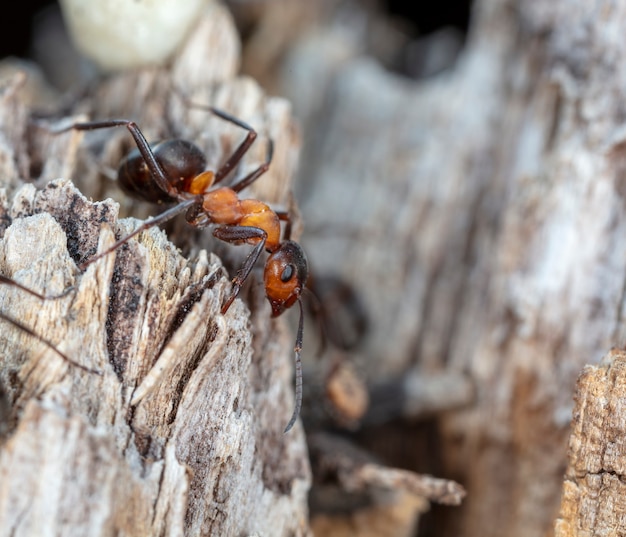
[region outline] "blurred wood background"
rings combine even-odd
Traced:
[[[626,209],[624,205],[624,84],[622,52],[626,2],[476,0],[471,7],[467,30],[448,27],[426,34],[384,11],[382,3],[330,0],[315,2],[266,1],[214,4],[167,66],[121,73],[93,82],[85,96],[72,102],[69,112],[94,117],[131,116],[155,138],[172,131],[199,142],[218,162],[241,134],[180,105],[169,93],[173,79],[198,101],[217,104],[259,127],[260,136],[276,139],[277,154],[270,173],[249,194],[285,207],[296,201],[301,218],[296,231],[309,257],[316,293],[322,300],[322,314],[306,319],[303,427],[287,438],[278,433],[291,404],[288,368],[296,318],[269,323],[261,289],[253,284],[243,298],[251,311],[252,333],[207,315],[202,321],[208,334],[240,329],[229,341],[242,343],[231,357],[249,356],[238,367],[206,382],[226,397],[248,372],[240,403],[250,413],[245,424],[227,412],[197,424],[218,433],[226,422],[241,432],[241,446],[266,446],[254,455],[266,471],[232,475],[232,503],[219,504],[212,473],[187,482],[182,474],[227,460],[232,444],[221,443],[196,467],[178,453],[170,462],[183,463],[172,491],[188,485],[196,504],[182,500],[167,522],[152,514],[164,533],[211,534],[219,511],[225,534],[270,534],[452,536],[616,535],[625,532],[621,481],[624,456],[623,372]],[[23,141],[20,152],[8,149],[4,173],[9,221],[19,219],[22,206],[11,197],[23,179],[34,179],[39,189],[55,178],[71,179],[88,197],[116,199],[122,215],[148,216],[154,209],[126,200],[113,183],[101,180],[98,165],[112,165],[130,145],[126,131],[59,140],[26,126],[29,108],[24,91],[6,83],[2,126],[9,149]],[[58,404],[58,395],[40,396],[50,376],[28,376],[24,363],[54,358],[23,349],[2,374],[11,408],[0,463],[4,473],[14,464],[5,447],[16,444],[21,425],[39,419],[32,400]],[[161,424],[162,408],[138,406],[137,415],[122,419],[114,437],[140,447],[148,439],[164,444],[192,418],[180,413],[173,424]],[[241,249],[220,247],[177,222],[167,232],[193,265],[202,248],[219,254],[230,274],[241,260]],[[49,321],[31,321],[55,342],[59,324],[87,331],[54,301]],[[133,389],[149,372],[160,345],[156,344],[143,361],[125,350],[123,363],[139,363],[121,385]],[[157,394],[165,405],[185,383],[185,374],[167,372]],[[260,496],[272,507],[271,522],[263,522],[261,509],[243,523],[235,504],[254,505]],[[210,292],[220,297],[221,272],[206,268],[181,283],[179,293],[215,271]],[[100,434],[105,420],[85,402],[77,414]],[[66,60],[69,82],[56,79],[58,86],[74,87],[83,62]],[[17,309],[15,297],[2,305],[24,320],[41,306]],[[316,355],[319,321],[331,337],[321,357]],[[27,283],[46,289],[55,268]],[[7,339],[22,350],[29,339],[12,330]],[[49,292],[57,292],[78,276],[68,271]],[[199,338],[200,351],[215,354],[214,342]],[[193,517],[203,500],[216,511]],[[243,167],[262,159],[262,142]],[[0,514],[12,505],[4,492],[0,496]],[[86,375],[72,370],[73,387]],[[187,415],[207,418],[202,406]],[[113,407],[130,413],[128,400]],[[25,190],[29,207],[41,208]],[[107,289],[111,273],[98,276]],[[163,454],[136,448],[140,456]],[[145,505],[158,506],[147,492]],[[218,402],[210,388],[206,401]],[[98,365],[108,364],[102,349]]]

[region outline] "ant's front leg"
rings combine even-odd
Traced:
[[[251,226],[226,225],[217,228],[213,231],[213,235],[220,240],[227,242],[236,243],[257,238],[258,242],[248,256],[232,281],[232,290],[230,295],[222,307],[221,313],[225,314],[234,300],[237,296],[243,284],[246,280],[264,248],[267,237],[267,233],[263,229]]]

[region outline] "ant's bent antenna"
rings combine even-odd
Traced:
[[[304,323],[303,308],[301,299],[298,299],[298,303],[300,312],[296,341],[294,348],[295,356],[295,404],[292,416],[284,430],[284,434],[290,431],[299,416],[302,404],[302,397],[303,393],[302,384],[302,371],[301,354],[303,338],[303,327]]]

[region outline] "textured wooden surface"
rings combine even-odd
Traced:
[[[599,365],[586,367],[578,380],[572,432],[569,443],[569,461],[564,483],[561,505],[555,533],[556,537],[569,537],[583,535],[610,536],[623,534],[626,515],[625,489],[622,477],[625,473],[626,457],[625,441],[626,423],[626,354],[621,350],[614,350],[607,355]]]
[[[557,535],[624,534],[621,512],[622,423],[620,354],[595,367],[611,348],[624,347],[624,285],[626,269],[624,184],[624,5],[600,0],[589,2],[486,0],[476,1],[467,42],[456,63],[439,75],[413,81],[388,72],[365,54],[375,32],[358,10],[349,17],[336,17],[329,0],[318,12],[289,10],[277,0],[270,19],[264,19],[244,56],[246,66],[261,65],[269,87],[291,100],[302,125],[302,155],[295,192],[305,221],[302,242],[317,274],[338,276],[351,283],[367,312],[370,324],[359,349],[347,356],[369,393],[369,414],[350,426],[352,442],[386,455],[386,463],[458,480],[468,493],[460,506],[435,509],[430,524],[435,535],[536,537]],[[199,102],[216,103],[262,128],[258,146],[244,167],[262,159],[267,133],[277,140],[276,166],[253,190],[256,197],[286,205],[300,137],[285,101],[268,98],[250,78],[236,78],[240,45],[221,19],[208,18],[189,39],[195,48],[182,49],[172,67],[174,78]],[[254,355],[264,358],[248,365],[248,388],[278,413],[252,421],[265,444],[271,503],[279,511],[282,498],[293,514],[288,523],[305,529],[304,491],[308,478],[303,441],[295,436],[281,447],[293,454],[293,467],[267,431],[279,430],[290,409],[287,362],[292,341],[282,323],[269,325],[259,288],[250,288]],[[152,209],[119,197],[115,185],[96,180],[94,162],[111,165],[129,144],[126,132],[54,140],[26,132],[25,110],[12,104],[0,108],[0,121],[9,144],[0,148],[9,195],[31,172],[41,176],[38,188],[56,177],[72,178],[86,194],[98,200],[108,194],[122,202],[120,212],[145,217]],[[133,116],[155,138],[171,130],[197,140],[217,162],[240,134],[197,111],[182,110],[175,99],[166,98],[171,79],[155,70],[123,75],[104,82],[83,110],[96,117]],[[382,520],[398,534],[410,535],[427,504],[420,498],[381,494],[371,510],[348,505],[341,519],[319,510],[311,524],[324,534],[357,528],[364,536]],[[149,423],[157,439],[175,426],[144,414],[163,389],[158,382],[131,418],[113,411],[106,423]],[[38,375],[12,376],[8,398],[34,420],[40,415],[15,396],[16,384],[32,388],[39,397],[32,404],[49,404]],[[210,241],[176,224],[167,232],[192,260]],[[36,288],[49,281],[54,293],[76,278],[70,262],[27,282]],[[328,402],[310,393],[304,416],[310,432],[328,425],[314,413]],[[116,341],[120,364],[137,364],[131,379],[142,379],[151,366],[124,358],[133,337]],[[201,339],[203,330],[220,345],[220,327],[207,316],[201,331],[189,313],[190,331]],[[62,325],[73,297],[35,307],[53,310]],[[163,378],[192,382],[166,358]],[[240,259],[238,248],[218,250],[230,271]],[[313,344],[307,338],[305,380],[314,378]],[[78,166],[50,156],[78,150]],[[274,368],[265,347],[280,351],[283,366]],[[140,494],[126,492],[135,511],[144,509]],[[181,507],[150,519],[168,524]],[[99,423],[97,401],[90,406],[89,423]],[[172,465],[167,484],[185,480]],[[150,454],[150,445],[116,442]],[[121,438],[146,438],[139,426]],[[35,343],[49,365],[59,361]],[[97,364],[102,358],[97,347],[88,353]],[[428,439],[414,432],[427,423]],[[69,352],[74,340],[67,337],[61,348]],[[579,394],[574,407],[575,384],[580,372]],[[185,519],[188,525],[202,523],[199,516]],[[206,293],[220,293],[220,279]],[[22,346],[28,338],[11,330]],[[68,374],[80,379],[86,375],[70,369]],[[233,369],[247,367],[234,357]],[[95,235],[84,246],[95,248]],[[216,53],[223,61],[207,61]]]
[[[561,497],[576,378],[587,364],[596,364],[611,348],[624,346],[624,285],[626,270],[626,213],[624,203],[624,40],[619,38],[626,19],[625,4],[604,1],[584,2],[486,0],[475,2],[467,44],[456,63],[440,75],[413,81],[388,72],[372,58],[365,57],[367,33],[358,25],[315,24],[289,45],[279,77],[281,91],[293,101],[296,114],[303,120],[303,151],[297,192],[306,226],[302,241],[318,271],[338,275],[354,285],[369,314],[371,327],[360,349],[351,356],[368,381],[371,413],[385,410],[387,428],[370,425],[370,447],[384,448],[380,436],[398,439],[395,449],[385,444],[384,453],[422,467],[427,464],[415,441],[413,459],[407,454],[411,423],[431,421],[437,441],[428,464],[465,485],[468,494],[460,508],[440,510],[433,522],[436,535],[493,536],[552,535]],[[623,500],[607,492],[605,507]],[[619,474],[602,476],[617,486]],[[433,388],[416,394],[413,386]],[[311,90],[312,78],[321,95]]]
[[[5,77],[0,95],[2,230],[0,272],[41,293],[54,296],[72,284],[76,290],[61,299],[41,301],[7,285],[0,286],[2,310],[50,341],[74,360],[102,373],[88,373],[63,361],[52,349],[9,324],[2,322],[0,382],[11,409],[2,400],[0,459],[0,535],[309,535],[307,497],[311,474],[301,425],[285,436],[282,432],[293,408],[292,352],[294,337],[282,319],[273,320],[258,276],[224,316],[218,313],[230,286],[230,276],[245,253],[235,246],[227,270],[213,253],[208,253],[210,232],[195,232],[183,223],[168,227],[186,257],[155,227],[117,251],[79,272],[77,265],[134,228],[139,221],[132,218],[118,220],[118,211],[142,218],[160,209],[126,200],[114,184],[101,176],[132,144],[125,128],[85,134],[73,133],[55,136],[27,119],[30,112],[22,98],[30,82],[19,75]],[[196,110],[186,110],[171,92],[173,79],[198,102],[222,106],[259,129],[259,139],[236,174],[264,160],[269,135],[277,147],[271,171],[259,181],[268,201],[286,204],[299,144],[286,101],[267,97],[252,79],[237,78],[238,39],[225,9],[212,5],[170,68],[120,74],[101,82],[86,97],[71,103],[75,117],[135,119],[150,139],[174,134],[197,139],[216,167],[244,136],[241,130]],[[95,200],[110,196],[125,203],[88,201],[69,181]],[[197,69],[198,56],[208,68]],[[54,116],[44,122],[66,121]]]

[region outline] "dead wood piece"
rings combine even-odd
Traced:
[[[315,513],[312,517],[311,524],[314,535],[322,535],[326,537],[413,537],[418,529],[418,515],[428,510],[428,503],[425,499],[409,494],[400,492],[396,496],[394,502],[390,503],[373,504],[353,511],[348,514],[337,513],[333,514],[323,513]]]
[[[623,534],[626,515],[626,487],[623,480],[626,475],[626,426],[624,417],[626,413],[626,353],[622,350],[613,350],[603,360],[599,366],[586,366],[578,380],[572,432],[569,443],[569,461],[563,485],[563,493],[559,515],[555,525],[555,536],[560,537],[591,535],[600,537]]]
[[[325,383],[325,396],[329,412],[336,423],[347,428],[356,428],[369,407],[369,395],[363,379],[359,375],[352,363],[342,360],[340,356],[326,376]]]
[[[344,484],[349,488],[377,487],[392,490],[402,490],[425,498],[433,502],[449,505],[459,505],[466,494],[462,486],[452,481],[403,470],[390,468],[377,464],[368,463],[363,466],[349,479],[344,479]]]
[[[336,480],[346,492],[359,492],[380,489],[393,493],[403,491],[440,503],[458,506],[465,495],[463,488],[453,481],[441,479],[404,470],[390,468],[374,461],[372,456],[345,440],[325,433],[316,433],[309,439],[309,447],[316,472],[316,479],[323,483]]]
[[[282,434],[282,427],[291,409],[284,395],[252,405],[248,375],[264,378],[272,386],[289,386],[289,343],[276,347],[251,367],[251,340],[244,306],[238,301],[224,319],[218,311],[230,284],[216,257],[203,255],[191,263],[180,256],[161,231],[154,228],[116,253],[90,266],[84,274],[77,273],[74,262],[85,257],[85,244],[94,244],[92,233],[100,234],[99,249],[114,241],[110,228],[124,234],[136,223],[116,221],[112,203],[91,204],[67,182],[57,181],[41,191],[25,186],[7,212],[15,217],[2,242],[2,273],[44,293],[54,293],[71,283],[77,290],[60,300],[41,301],[2,285],[2,308],[52,342],[79,363],[101,370],[103,375],[90,374],[68,365],[55,352],[11,326],[3,326],[1,380],[14,407],[9,419],[10,430],[0,455],[4,474],[0,494],[0,518],[3,530],[26,536],[36,520],[22,514],[19,524],[9,513],[24,494],[36,503],[49,495],[56,498],[61,490],[70,490],[76,499],[58,504],[53,519],[43,519],[64,535],[78,534],[86,524],[94,535],[107,535],[111,528],[123,535],[235,534],[258,530],[305,534],[308,470],[302,444]],[[51,413],[65,418],[40,426],[53,429],[44,435],[49,453],[67,449],[75,459],[41,460],[38,468],[13,445],[32,442],[21,433],[38,427],[31,411],[36,397]],[[97,498],[73,487],[74,474],[84,472],[94,487],[100,475],[129,474],[122,482],[134,482],[133,502],[106,487]],[[71,460],[90,459],[91,436],[105,437],[113,452],[111,456],[95,456],[102,468],[98,474],[88,464],[75,466]],[[71,448],[67,444],[68,432],[54,431],[70,424],[81,429]],[[51,475],[56,492],[39,484],[36,475]],[[267,470],[277,453],[283,463],[279,475]],[[32,483],[32,488],[11,486],[17,480]],[[128,526],[129,510],[135,512],[133,525]],[[285,405],[282,410],[273,409],[278,401]],[[105,505],[110,518],[101,518]],[[74,522],[79,511],[80,524]]]
[[[391,74],[371,59],[340,57],[325,46],[333,32],[310,35],[291,46],[289,62],[283,67],[284,90],[307,121],[298,195],[307,227],[302,240],[318,272],[336,274],[350,282],[362,298],[371,322],[358,360],[370,383],[401,379],[419,368],[423,382],[415,383],[417,397],[427,395],[429,374],[459,380],[433,398],[423,397],[413,411],[433,410],[441,436],[431,464],[462,481],[469,494],[459,509],[440,520],[442,535],[531,537],[551,534],[559,506],[575,379],[581,367],[613,346],[624,347],[624,293],[626,217],[624,202],[624,104],[622,41],[605,39],[608,27],[619,29],[626,19],[622,4],[594,3],[599,10],[589,11],[586,3],[485,1],[475,3],[467,44],[455,66],[440,76],[414,82]],[[309,99],[310,72],[325,95]],[[372,389],[372,412],[378,402]]]
[[[416,530],[420,514],[428,510],[430,501],[457,506],[465,495],[463,488],[455,482],[388,467],[376,462],[371,455],[344,439],[325,433],[315,433],[308,437],[315,481],[311,494],[312,516],[312,526],[316,534],[333,536],[346,535],[358,535],[364,537],[372,535],[412,535]]]
[[[233,304],[225,316],[219,312],[235,269],[249,249],[224,246],[220,252],[232,252],[227,270],[213,253],[210,232],[194,229],[184,222],[173,223],[168,232],[190,256],[184,258],[161,230],[153,228],[79,272],[77,266],[140,225],[137,219],[160,212],[160,208],[130,201],[109,181],[104,188],[101,170],[114,166],[133,143],[126,128],[54,136],[44,127],[27,123],[29,110],[13,90],[0,98],[0,150],[8,157],[0,161],[2,237],[0,244],[0,273],[44,294],[56,294],[73,285],[76,290],[57,300],[42,301],[8,285],[0,285],[0,308],[50,341],[73,360],[103,373],[89,374],[64,361],[54,350],[7,323],[0,324],[0,380],[10,405],[0,455],[0,535],[32,535],[36,524],[45,525],[47,532],[65,535],[309,535],[307,500],[310,472],[302,428],[298,425],[288,436],[281,433],[293,407],[293,337],[280,320],[270,320],[268,304],[253,272],[248,290]],[[275,143],[273,166],[250,196],[288,205],[289,183],[298,154],[298,138],[287,101],[267,97],[253,79],[233,78],[237,61],[233,29],[222,7],[196,26],[202,35],[191,35],[187,47],[208,47],[221,41],[221,65],[185,76],[197,52],[184,47],[170,67],[112,75],[72,108],[73,118],[47,117],[46,122],[127,117],[135,119],[150,140],[170,136],[188,137],[207,151],[208,164],[215,168],[229,156],[246,133],[204,111],[184,108],[172,89],[175,82],[198,103],[219,105],[256,127],[260,136],[232,177],[240,176],[265,158],[269,136]],[[97,200],[110,196],[122,202],[121,213],[135,217],[118,221],[119,206],[110,200],[92,203],[80,193],[84,191]],[[15,508],[33,503],[38,509]]]

